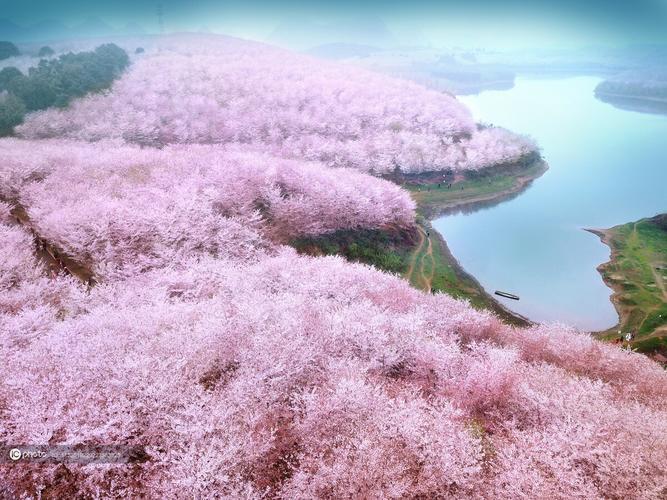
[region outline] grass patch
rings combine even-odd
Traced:
[[[295,239],[289,243],[301,254],[316,255],[341,255],[351,261],[372,265],[384,271],[401,274],[407,270],[409,254],[414,245],[415,235],[413,231],[393,229],[387,230],[361,230],[343,230],[315,237],[308,237]]]
[[[426,178],[422,179],[418,176],[411,180],[404,178],[399,183],[410,192],[417,204],[420,212],[426,219],[433,219],[442,214],[466,206],[480,206],[496,204],[503,199],[517,194],[533,179],[538,177],[546,171],[546,164],[541,161],[533,161],[527,164],[502,167],[497,170],[489,169],[469,173],[456,179],[444,174],[441,179]]]
[[[622,332],[634,332],[636,336],[633,347],[645,352],[653,350],[667,350],[667,280],[663,271],[667,265],[667,216],[664,215],[614,227],[604,232],[605,241],[612,249],[612,260],[600,268],[604,279],[615,291],[615,300],[620,318],[620,328]]]
[[[642,353],[649,354],[657,352],[667,352],[667,337],[652,337],[647,339],[635,341],[632,346],[634,350]]]
[[[476,280],[463,269],[451,253],[442,237],[435,230],[430,230],[432,245],[432,250],[434,267],[431,288],[432,292],[443,292],[460,299],[467,299],[474,308],[482,310],[491,310],[507,323],[517,326],[528,326],[529,322],[505,309],[487,293]]]
[[[667,325],[667,304],[663,304],[662,306],[649,312],[643,320],[639,329],[639,334],[644,335],[648,335],[655,331],[659,327]]]

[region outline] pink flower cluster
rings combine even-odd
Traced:
[[[278,159],[262,153],[247,152],[218,146],[177,145],[159,150],[111,143],[88,143],[65,141],[34,141],[4,140],[0,160],[0,194],[15,199],[28,208],[34,225],[42,236],[83,262],[89,262],[96,274],[105,275],[124,267],[127,275],[200,254],[208,254],[220,257],[250,258],[256,249],[302,236],[321,234],[342,229],[375,229],[388,226],[407,227],[414,224],[414,204],[407,193],[392,183],[351,170],[332,170],[315,163]]]
[[[407,193],[392,184],[351,169],[331,169],[313,160],[365,170],[399,161],[415,170],[461,147],[469,168],[480,168],[489,157],[505,162],[518,153],[505,131],[474,129],[465,110],[452,99],[379,76],[330,66],[261,45],[199,37],[149,49],[109,95],[87,98],[67,110],[33,115],[22,133],[100,141],[3,139],[0,143],[0,321],[0,357],[7,368],[0,380],[0,443],[9,444],[139,447],[143,452],[130,464],[90,463],[46,464],[0,461],[0,496],[11,498],[151,497],[290,498],[662,498],[667,490],[667,373],[654,362],[558,325],[518,330],[449,296],[423,294],[398,277],[335,257],[304,257],[285,245],[291,238],[345,229],[413,226],[415,208]],[[34,231],[94,272],[100,283],[90,289],[71,276],[48,276],[29,230],[11,215],[12,203],[24,206]],[[354,149],[353,161],[327,160],[326,147],[338,155],[343,146]],[[408,137],[413,145],[392,150],[392,141]],[[136,143],[164,145],[159,150]]]
[[[451,169],[455,170],[476,169],[514,161],[536,150],[534,142],[501,129],[477,131],[468,110],[453,97],[414,84],[351,66],[322,61],[264,45],[218,36],[181,36],[152,41],[150,50],[135,59],[133,65],[107,95],[93,95],[77,101],[67,110],[52,109],[30,115],[18,132],[25,138],[57,137],[92,141],[115,138],[138,144],[156,146],[177,143],[234,143],[248,145],[281,157],[321,161],[329,166],[354,168],[379,174],[393,171],[397,168],[406,173]]]
[[[473,498],[659,498],[667,484],[667,377],[660,367],[644,357],[601,344],[586,335],[551,326],[525,331],[501,325],[494,317],[444,295],[427,296],[398,278],[335,258],[300,257],[285,249],[252,263],[204,257],[97,285],[88,295],[69,292],[48,300],[27,275],[11,289],[42,293],[42,310],[1,308],[0,355],[12,368],[0,383],[0,440],[11,443],[114,444],[143,447],[150,460],[132,465],[67,464],[67,475],[56,465],[0,465],[2,491],[9,496],[51,491],[66,481],[66,496],[224,496],[238,498],[399,498],[407,496]],[[63,291],[78,286],[62,281]]]

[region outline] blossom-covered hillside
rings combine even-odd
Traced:
[[[409,228],[414,225],[414,204],[407,193],[394,184],[351,170],[332,170],[315,163],[280,159],[261,153],[242,151],[234,147],[181,145],[157,149],[101,142],[93,144],[81,142],[3,140],[0,173],[0,195],[27,208],[35,229],[45,238],[79,260],[91,263],[92,271],[99,276],[125,267],[124,274],[130,274],[196,255],[240,255],[242,250],[257,246],[261,234],[269,242],[285,242],[295,237],[317,235],[343,229]]]
[[[598,343],[588,336],[556,326],[518,331],[445,295],[429,296],[413,289],[398,278],[335,258],[300,257],[282,247],[270,254],[257,247],[240,256],[199,256],[124,278],[108,278],[88,292],[69,277],[46,278],[32,254],[31,236],[22,229],[9,226],[6,205],[0,233],[3,250],[14,257],[2,261],[0,354],[11,369],[0,382],[1,440],[7,443],[119,445],[141,449],[134,464],[0,464],[2,496],[43,495],[62,497],[93,496],[226,496],[232,498],[398,498],[403,497],[506,498],[660,498],[667,483],[667,387],[665,371],[646,358]]]
[[[283,231],[321,231],[350,224],[410,224],[412,207],[399,188],[368,176],[211,146],[177,146],[156,150],[104,143],[3,140],[1,159],[2,197],[20,203],[32,217],[32,229],[93,268],[100,284],[89,290],[70,276],[50,277],[35,256],[33,236],[10,217],[10,204],[1,205],[2,275],[0,353],[12,368],[0,385],[2,442],[94,445],[117,444],[141,448],[143,458],[132,465],[87,464],[3,466],[2,493],[10,496],[41,491],[58,496],[105,495],[215,495],[293,498],[439,496],[484,498],[629,496],[641,491],[646,498],[658,498],[666,484],[667,378],[663,370],[645,358],[602,345],[583,334],[558,327],[518,330],[449,297],[423,295],[397,278],[335,258],[302,258],[279,243]],[[363,201],[377,206],[376,219],[368,219]]]
[[[478,168],[522,148],[507,131],[477,128],[457,101],[410,84],[231,39],[187,36],[149,45],[109,94],[76,100],[68,109],[33,113],[19,138],[0,140],[0,358],[7,368],[0,380],[0,441],[5,445],[72,446],[78,452],[99,452],[106,444],[133,451],[120,462],[0,460],[0,498],[489,498],[663,498],[667,492],[667,373],[653,361],[559,325],[517,329],[450,296],[420,292],[398,277],[335,257],[300,256],[286,244],[292,238],[344,230],[397,228],[409,232],[415,223],[414,204],[404,189],[355,169],[385,171],[398,164],[407,171],[444,168],[454,150],[461,156],[457,168]]]
[[[241,143],[282,157],[321,161],[330,166],[351,167],[376,173],[385,173],[399,169],[405,173],[450,169],[457,170],[474,169],[516,161],[537,149],[531,141],[502,129],[477,129],[468,110],[453,97],[407,82],[346,65],[327,62],[264,45],[226,37],[193,35],[172,37],[150,42],[146,52],[134,58],[133,66],[108,95],[92,96],[78,101],[68,110],[54,109],[32,115],[18,131],[25,138],[55,137],[88,140],[119,138],[132,143],[154,146],[176,143]]]

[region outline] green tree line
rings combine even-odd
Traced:
[[[656,83],[647,83],[640,81],[627,81],[629,82],[607,80],[600,83],[596,88],[596,93],[606,93],[623,95],[658,98],[667,99],[667,81],[662,82],[662,84]]]
[[[27,76],[14,67],[6,67],[0,71],[0,135],[11,134],[15,126],[22,123],[25,113],[48,108],[53,106],[66,107],[73,98],[81,97],[91,92],[97,92],[107,89],[129,64],[129,57],[123,49],[114,44],[104,44],[92,51],[76,53],[68,53],[53,59],[42,59],[37,66],[30,69]]]

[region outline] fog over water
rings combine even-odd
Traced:
[[[511,91],[489,91],[461,98],[472,110],[477,119],[532,135],[541,146],[550,169],[524,193],[512,200],[468,215],[462,214],[440,218],[433,224],[444,236],[454,255],[468,272],[472,273],[488,291],[503,290],[518,294],[521,301],[500,299],[512,309],[536,321],[562,321],[584,329],[599,330],[611,327],[617,322],[617,316],[609,300],[611,290],[604,285],[595,267],[609,258],[609,249],[595,236],[582,228],[606,228],[667,211],[667,170],[664,165],[667,152],[667,116],[637,113],[618,109],[595,99],[592,91],[600,79],[587,77],[556,80],[531,80],[519,78]]]

